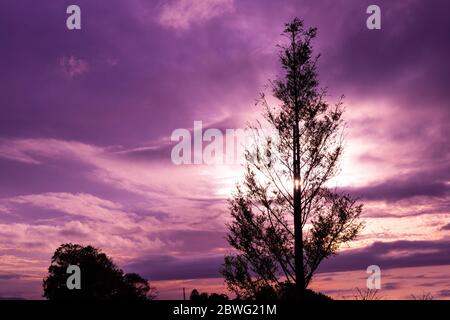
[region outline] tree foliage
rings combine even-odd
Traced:
[[[245,153],[245,175],[229,202],[232,221],[229,225],[228,241],[236,253],[225,257],[222,272],[229,289],[242,298],[255,298],[263,291],[273,291],[277,292],[296,283],[295,270],[293,214],[294,210],[293,188],[296,184],[300,187],[303,238],[304,283],[306,288],[322,260],[335,254],[342,245],[354,240],[362,227],[358,219],[363,206],[350,196],[340,194],[329,186],[330,181],[338,172],[338,163],[343,151],[343,132],[344,128],[342,98],[332,106],[325,100],[326,90],[320,89],[316,67],[319,56],[313,56],[312,42],[316,35],[316,28],[306,29],[302,20],[295,19],[287,25],[283,34],[287,39],[288,44],[281,47],[280,60],[284,75],[270,83],[276,106],[272,105],[263,93],[257,103],[263,110],[263,120],[251,125],[252,143]],[[300,181],[294,181],[293,162],[293,129],[296,124],[294,118],[294,104],[299,105]]]
[[[209,303],[207,302],[214,303],[225,302],[229,300],[228,296],[224,294],[213,293],[207,294],[209,293],[205,292],[200,293],[197,289],[193,289],[190,295],[190,300],[194,302],[196,302]]]
[[[139,275],[135,273],[130,273],[124,274],[122,270],[117,267],[109,257],[98,249],[91,246],[84,247],[77,244],[62,244],[54,253],[51,264],[48,269],[48,275],[43,281],[44,297],[50,300],[64,300],[71,299],[94,300],[145,300],[155,298],[155,292],[148,282]],[[69,290],[66,284],[67,280],[70,275],[66,273],[69,265],[76,265],[80,267],[81,273],[81,289],[75,289]]]

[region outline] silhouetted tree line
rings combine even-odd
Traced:
[[[230,299],[229,298],[226,294],[222,294],[214,293],[209,294],[205,292],[199,293],[198,289],[193,289],[190,295],[190,300],[196,302],[200,302],[204,303],[211,302],[222,302],[227,301]]]

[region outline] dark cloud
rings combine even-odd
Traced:
[[[23,1],[21,5],[1,4],[2,38],[8,51],[1,61],[3,85],[7,86],[0,118],[0,136],[36,136],[69,139],[98,144],[128,144],[165,137],[175,128],[184,127],[195,119],[214,120],[214,112],[206,117],[202,112],[239,104],[242,98],[248,99],[250,107],[260,84],[258,77],[263,64],[252,56],[246,39],[239,37],[226,37],[229,31],[224,23],[216,23],[207,28],[199,27],[195,33],[185,33],[182,37],[160,26],[155,19],[147,19],[145,23],[136,19],[143,4],[152,18],[157,16],[159,12],[156,5],[146,2],[125,3],[120,1],[109,2],[107,11],[101,4],[80,0],[78,4],[83,11],[83,26],[81,32],[68,32],[65,26],[65,2],[37,5],[31,1]],[[58,68],[59,59],[72,56],[89,64],[89,70],[76,78],[67,78]],[[27,86],[28,95],[16,94],[24,90]],[[114,67],[109,62],[112,58],[118,62]]]
[[[171,251],[183,252],[184,254],[194,252],[192,253],[210,252],[215,249],[223,248],[227,246],[226,239],[225,241],[226,234],[225,232],[215,231],[189,230],[175,230],[171,231],[165,231],[154,233],[152,236],[166,243],[168,247],[167,249]]]
[[[325,260],[318,269],[319,273],[350,271],[358,270],[365,271],[369,265],[377,265],[382,269],[402,268],[428,266],[450,265],[450,240],[440,240],[438,241],[407,241],[377,242],[365,248],[345,251],[334,257]],[[217,278],[221,276],[219,272],[220,268],[223,263],[223,256],[177,257],[169,255],[155,255],[126,266],[125,270],[142,273],[151,280],[201,279],[208,278]],[[386,289],[397,289],[401,286],[397,283],[387,283]]]
[[[3,280],[20,279],[22,276],[18,274],[4,274],[0,273],[0,281]]]
[[[399,289],[401,286],[401,284],[397,282],[390,282],[383,284],[383,290],[392,290]]]
[[[427,266],[450,265],[450,240],[424,241],[400,241],[386,242],[376,242],[368,247],[346,251],[323,262],[319,269],[320,272],[333,272],[355,270],[366,270],[369,265],[377,265],[382,269]]]
[[[156,255],[125,266],[125,270],[128,272],[137,272],[151,281],[164,280],[200,279],[211,278],[217,278],[221,277],[220,268],[224,260],[223,256],[208,256],[204,257],[200,256],[192,257],[186,257],[180,258],[167,255]]]
[[[426,2],[416,0],[400,2],[385,1],[381,0],[377,2],[382,11],[382,29],[376,32],[372,32],[362,27],[354,28],[355,23],[363,25],[367,16],[356,13],[365,11],[371,1],[362,1],[349,3],[350,8],[346,16],[353,15],[355,19],[349,19],[343,22],[345,30],[341,31],[340,44],[331,55],[326,67],[337,69],[336,78],[346,80],[340,82],[336,81],[336,85],[341,87],[344,93],[369,96],[389,96],[408,103],[403,106],[405,110],[413,108],[443,108],[442,97],[447,101],[450,97],[445,85],[450,81],[449,70],[450,64],[442,60],[450,54],[450,46],[446,40],[450,27],[450,20],[440,11],[448,5],[443,0],[432,5]]]
[[[154,161],[171,163],[171,154],[173,147],[179,143],[179,141],[170,141],[173,130],[180,129],[184,129],[188,130],[191,138],[190,143],[192,156],[194,153],[194,135],[193,122],[185,124],[185,127],[179,128],[175,128],[167,133],[167,137],[153,146],[145,147],[140,147],[133,149],[121,151],[121,150],[115,152],[117,156],[128,160],[148,162]],[[231,129],[235,130],[240,129],[244,129],[245,125],[240,117],[236,116],[228,117],[221,120],[210,123],[202,123],[202,133],[204,134],[207,129],[219,129],[225,138],[227,129]],[[210,142],[203,142],[201,147],[205,148]]]
[[[350,188],[344,188],[340,189],[341,192],[350,194],[359,198],[369,200],[376,200],[395,201],[419,196],[436,197],[447,197],[450,193],[450,185],[446,182],[450,175],[450,169],[446,166],[443,168],[435,168],[428,170],[421,170],[409,174],[405,174],[392,177],[384,181],[367,186]]]
[[[450,296],[450,290],[441,290],[439,291],[438,292],[438,296],[441,298],[449,298]]]
[[[216,278],[221,276],[219,272],[220,267],[224,260],[223,255],[206,255],[201,253],[213,252],[217,249],[221,249],[226,246],[225,233],[221,232],[203,231],[173,230],[175,231],[164,231],[153,234],[152,236],[166,243],[165,251],[173,252],[173,255],[152,255],[125,266],[125,269],[130,272],[137,272],[144,275],[151,280],[167,280],[190,279]]]

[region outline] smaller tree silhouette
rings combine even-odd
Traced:
[[[421,292],[423,293],[419,295],[411,294],[411,299],[414,300],[434,300],[434,296],[430,293],[432,292]]]
[[[229,297],[228,296],[224,294],[212,293],[208,295],[209,294],[205,292],[199,293],[198,289],[193,289],[190,296],[190,300],[196,302],[205,302],[203,303],[212,302],[221,302],[228,301]]]
[[[286,301],[293,301],[297,299],[297,294],[295,284],[283,283],[277,288],[274,288],[268,285],[260,287],[254,296],[243,298],[247,299],[259,301],[277,301],[281,300]],[[303,296],[303,301],[310,302],[322,302],[331,301],[331,298],[319,292],[315,292],[309,289],[305,289]]]
[[[126,300],[144,300],[156,298],[155,290],[149,285],[148,281],[144,279],[139,275],[135,273],[124,274],[122,270],[116,266],[108,256],[95,247],[89,246],[84,247],[77,244],[67,243],[69,244],[62,244],[54,253],[51,264],[48,269],[48,275],[43,281],[44,297],[50,300]],[[66,273],[69,265],[76,265],[80,267],[81,273],[81,289],[75,289],[69,290],[66,285],[67,279],[70,275]]]
[[[355,300],[380,300],[383,298],[379,295],[379,291],[376,289],[368,289],[370,288],[364,289],[356,288],[353,294],[354,301]]]

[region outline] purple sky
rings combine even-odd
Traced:
[[[0,296],[36,298],[41,294],[41,283],[53,252],[61,243],[72,242],[99,246],[128,272],[137,271],[158,285],[163,297],[178,297],[176,292],[164,289],[175,281],[190,281],[188,285],[214,289],[220,282],[218,268],[230,249],[224,240],[228,216],[225,200],[242,174],[233,166],[190,165],[176,166],[170,160],[172,130],[179,128],[192,129],[194,120],[202,120],[205,126],[222,129],[242,127],[258,113],[253,103],[267,83],[279,73],[276,48],[284,23],[297,16],[319,29],[315,51],[322,54],[319,65],[321,85],[328,88],[330,103],[345,93],[347,129],[346,150],[342,163],[342,172],[332,183],[364,200],[366,227],[361,237],[339,256],[324,263],[321,272],[365,271],[367,265],[378,264],[382,269],[422,267],[422,275],[436,267],[450,269],[450,151],[448,141],[450,134],[450,41],[449,2],[442,0],[363,1],[333,0],[310,1],[190,0],[157,1],[131,0],[88,1],[2,0],[0,7]],[[69,4],[80,5],[82,13],[82,31],[69,31],[66,27],[66,9]],[[382,30],[366,29],[366,7],[377,3],[382,9]],[[450,277],[442,277],[427,289],[443,299],[450,286]]]

